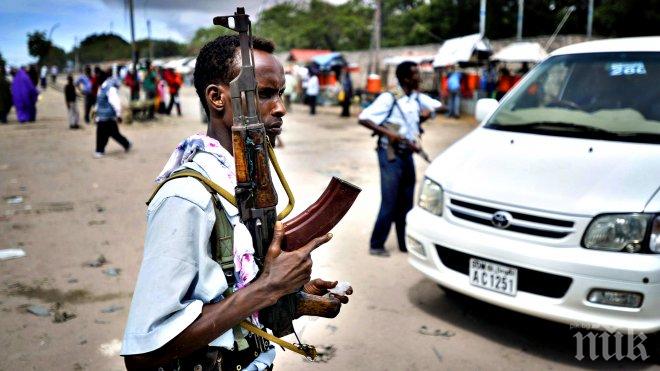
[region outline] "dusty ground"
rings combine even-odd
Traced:
[[[204,131],[192,89],[183,91],[184,118],[163,118],[150,124],[121,125],[121,130],[134,144],[134,150],[127,154],[114,142],[109,143],[106,159],[93,159],[94,129],[90,126],[75,132],[67,128],[62,94],[49,89],[41,98],[37,123],[26,125],[10,124],[0,128],[0,248],[21,247],[28,253],[24,258],[0,262],[0,370],[118,370],[123,368],[122,358],[117,355],[141,257],[145,225],[144,202],[153,187],[152,183],[175,145],[188,134]],[[284,147],[279,156],[297,197],[296,214],[317,197],[333,174],[362,186],[363,192],[343,222],[334,230],[335,238],[316,252],[314,276],[351,281],[356,292],[337,319],[305,319],[296,322],[300,334],[306,342],[327,347],[324,362],[313,366],[290,352],[280,352],[275,362],[279,370],[318,368],[326,370],[379,369],[388,370],[462,369],[553,369],[615,367],[653,368],[651,363],[608,364],[576,362],[573,334],[567,327],[506,311],[456,295],[445,295],[435,284],[410,267],[391,239],[388,246],[394,255],[385,259],[367,255],[367,243],[379,204],[379,180],[373,138],[352,119],[339,119],[335,108],[322,108],[314,119],[306,115],[305,107],[297,106],[285,120]],[[469,121],[448,121],[439,118],[428,124],[425,145],[432,157],[475,127]],[[56,324],[54,316],[40,317],[25,311],[29,305],[38,305],[59,313],[75,314],[75,318]],[[108,260],[101,268],[84,266],[101,255]],[[11,196],[23,196],[20,204],[8,204]],[[426,164],[417,160],[419,180]],[[118,276],[107,275],[109,268],[117,268]]]

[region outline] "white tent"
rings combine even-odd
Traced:
[[[433,67],[443,67],[455,64],[461,62],[466,62],[470,61],[475,51],[488,52],[492,50],[489,40],[479,34],[474,34],[447,40],[442,45],[439,49],[433,61]]]
[[[431,62],[434,60],[434,55],[401,55],[397,56],[394,56],[383,59],[383,64],[396,66],[403,62],[408,61],[413,62],[419,64]]]
[[[191,73],[194,69],[194,63],[197,59],[193,57],[184,57],[182,58],[174,59],[164,64],[163,67],[168,68],[173,68],[177,72],[185,74]]]
[[[548,54],[540,44],[535,42],[516,42],[505,47],[491,57],[492,60],[498,60],[504,62],[532,62],[537,63],[546,58]]]

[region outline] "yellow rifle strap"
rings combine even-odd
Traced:
[[[243,321],[238,324],[244,329],[252,333],[268,340],[283,347],[301,355],[305,357],[310,357],[313,361],[317,355],[316,349],[312,346],[307,346],[308,352],[284,340],[266,332],[260,329],[247,321]]]
[[[268,139],[267,141],[267,148],[269,153],[269,157],[275,171],[285,191],[288,198],[288,203],[284,210],[278,214],[277,219],[280,221],[290,214],[294,207],[295,203],[294,196],[286,179],[281,169],[273,148]]]
[[[205,177],[198,172],[193,170],[182,170],[174,173],[169,177],[168,177],[166,181],[173,179],[187,177],[191,177],[199,180],[210,187],[222,197],[235,207],[237,207],[237,203],[234,195],[217,184],[209,179]],[[158,184],[147,202],[147,206],[151,202],[155,195],[158,191],[165,183],[165,182]]]

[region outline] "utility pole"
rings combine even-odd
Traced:
[[[381,10],[381,0],[376,0],[376,7],[374,15],[374,48],[375,50],[374,55],[374,59],[373,63],[374,73],[378,74],[380,73],[379,62],[380,49],[381,39],[381,23],[382,19]]]
[[[78,38],[79,37],[75,36],[74,41],[74,51],[75,49],[74,58],[74,72],[79,72],[79,51]]]
[[[133,0],[128,0],[129,5],[130,21],[131,35],[132,57],[133,65],[133,69],[132,73],[135,86],[135,89],[131,89],[131,99],[136,101],[139,97],[139,86],[137,74],[137,66],[138,62],[137,53],[137,49],[135,41],[134,16],[134,11]]]
[[[486,17],[486,0],[480,0],[479,22],[479,32],[482,37],[486,36],[485,35]]]
[[[149,59],[153,61],[154,57],[153,48],[153,43],[151,33],[151,23],[150,19],[147,19],[148,40],[149,44]]]
[[[589,0],[588,7],[587,28],[587,30],[586,35],[587,39],[591,39],[592,35],[593,16],[594,6],[594,0]]]
[[[521,41],[522,39],[523,26],[524,6],[524,0],[518,0],[518,7],[517,28],[517,35],[516,37],[517,41]]]

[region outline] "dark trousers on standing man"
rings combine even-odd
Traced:
[[[108,120],[106,121],[99,121],[97,124],[96,147],[96,152],[103,154],[106,146],[110,137],[114,139],[127,151],[130,147],[130,143],[119,131],[118,126],[116,120]]]
[[[409,151],[396,155],[393,161],[388,160],[387,149],[380,144],[377,150],[380,170],[381,190],[381,204],[370,242],[370,249],[384,249],[385,242],[389,234],[392,223],[395,224],[398,244],[400,251],[406,251],[405,236],[406,214],[412,209],[415,183],[415,169],[412,155]]]
[[[147,115],[148,119],[153,119],[155,116],[155,102],[156,92],[154,91],[146,91],[146,96],[149,104],[147,110]]]
[[[317,96],[318,95],[307,95],[308,103],[310,106],[310,115],[314,115],[316,114]]]
[[[96,102],[96,97],[90,94],[85,94],[84,97],[84,117],[85,123],[89,124],[90,122],[90,115],[91,109],[94,105]]]
[[[351,97],[347,95],[341,103],[342,108],[341,117],[350,117],[350,111]]]
[[[179,101],[179,96],[178,91],[170,94],[170,100],[166,111],[168,115],[170,115],[174,105],[176,105],[178,117],[182,115],[181,111],[181,107]]]

